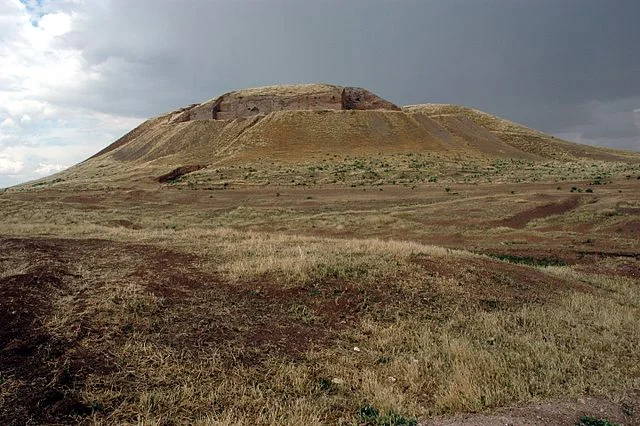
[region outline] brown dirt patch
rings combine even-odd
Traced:
[[[519,259],[523,260],[520,263],[539,266],[558,265],[556,266],[569,265],[592,261],[590,257],[585,257],[585,255],[574,249],[550,248],[531,247],[528,245],[524,247],[495,248],[483,251],[479,254],[484,254],[501,259],[506,259],[513,258],[517,264]]]
[[[616,260],[612,262],[594,260],[577,266],[574,268],[578,271],[593,274],[599,274],[617,276],[621,276],[633,279],[640,280],[640,257],[639,255],[635,261],[628,258],[613,258]]]
[[[627,236],[640,237],[640,220],[632,220],[627,222],[626,222],[615,227],[615,232]]]
[[[617,424],[631,426],[640,424],[640,394],[636,392],[627,395],[622,401],[616,402],[600,397],[586,397],[575,400],[557,401],[514,408],[500,409],[491,414],[474,414],[462,415],[451,418],[438,418],[430,419],[420,423],[423,426],[514,426],[518,425],[539,426],[573,426],[580,425],[579,421],[581,417],[586,416],[597,419],[606,419]]]
[[[487,258],[455,258],[445,262],[429,256],[414,257],[413,262],[425,268],[431,275],[436,276],[454,278],[459,284],[458,293],[450,292],[439,297],[461,297],[465,300],[451,301],[454,305],[469,309],[478,307],[485,310],[506,309],[516,309],[527,303],[541,303],[559,295],[570,288],[585,291],[590,291],[577,283],[573,284],[558,279],[537,269]]]
[[[284,290],[266,278],[241,287],[222,286],[213,294],[209,293],[209,300],[224,297],[225,305],[233,308],[222,315],[215,314],[196,324],[187,316],[178,320],[187,331],[177,340],[177,344],[192,343],[197,337],[204,345],[218,345],[223,344],[232,347],[242,354],[235,360],[254,363],[259,362],[269,354],[275,354],[296,358],[312,347],[330,345],[337,336],[337,332],[353,324],[364,309],[365,300],[382,300],[378,295],[374,295],[358,289],[352,284],[338,280]],[[206,328],[215,323],[215,331]]]
[[[175,169],[165,174],[158,177],[157,180],[160,183],[165,183],[173,181],[187,174],[201,169],[205,167],[201,165],[189,165],[187,166],[182,166]]]
[[[48,333],[42,323],[51,315],[52,299],[69,291],[68,282],[74,277],[55,256],[46,260],[50,264],[33,266],[22,273],[0,278],[0,376],[0,384],[11,383],[17,389],[0,399],[0,423],[6,425],[39,424],[43,423],[66,424],[79,417],[88,415],[95,409],[83,403],[78,395],[79,385],[88,374],[108,367],[109,363],[105,357],[88,349],[79,350],[75,341],[65,341]],[[16,249],[14,245],[2,241],[0,245],[3,254]]]
[[[505,219],[495,222],[496,225],[514,228],[524,228],[530,221],[555,215],[559,215],[577,208],[580,204],[580,196],[576,196],[567,199],[561,202],[548,204],[524,211]]]
[[[276,279],[266,277],[246,283],[238,284],[226,283],[216,276],[191,271],[187,273],[170,274],[150,280],[142,279],[148,289],[162,298],[161,307],[164,314],[150,322],[147,331],[137,328],[137,332],[143,331],[159,343],[187,350],[206,347],[225,347],[228,351],[228,362],[234,364],[248,362],[254,365],[273,355],[295,358],[314,346],[324,346],[330,344],[340,330],[352,325],[365,306],[364,301],[381,300],[380,295],[358,289],[352,283],[336,280],[285,289],[279,286]],[[144,278],[145,272],[137,271],[136,275]],[[153,268],[154,259],[149,259],[149,266]]]

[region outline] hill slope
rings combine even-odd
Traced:
[[[486,130],[503,142],[512,146],[517,149],[548,159],[565,160],[573,160],[577,158],[583,158],[612,161],[619,161],[622,157],[627,158],[626,154],[616,150],[590,146],[568,142],[508,120],[497,117],[479,110],[461,106],[446,104],[424,104],[403,107],[405,111],[425,114],[445,127],[451,132],[463,138],[469,134],[466,128],[472,123]]]
[[[414,105],[400,108],[363,88],[317,85],[273,86],[233,92],[150,119],[86,161],[57,175],[60,180],[88,180],[98,177],[111,181],[125,181],[133,179],[154,179],[175,168],[189,165],[201,167],[258,163],[266,161],[293,164],[299,164],[326,158],[350,156],[363,157],[401,153],[432,153],[457,158],[573,161],[583,159],[613,161],[640,161],[637,154],[570,143],[477,110],[453,105],[437,104]]]

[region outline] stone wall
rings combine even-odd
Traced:
[[[205,105],[195,108],[190,111],[190,120],[207,120],[216,118],[213,110],[212,105]]]

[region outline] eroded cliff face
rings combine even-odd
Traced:
[[[356,87],[345,87],[342,91],[342,109],[347,110],[401,110],[396,105],[380,97],[365,89]]]
[[[400,111],[397,106],[362,88],[315,84],[314,85],[273,86],[251,89],[228,93],[201,104],[191,106],[175,112],[169,118],[169,123],[203,120],[230,120],[249,117],[261,114],[266,114],[276,111],[299,110],[373,110],[377,109]]]

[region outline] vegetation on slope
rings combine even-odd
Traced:
[[[424,104],[404,107],[403,110],[411,112],[422,112],[438,122],[445,123],[449,122],[452,117],[470,121],[496,135],[499,140],[527,153],[534,154],[543,158],[564,161],[570,161],[578,159],[592,159],[612,161],[617,161],[634,158],[633,154],[621,152],[616,150],[590,146],[568,142],[508,120],[489,114],[479,110],[461,106],[448,104]],[[455,133],[455,124],[450,130]]]
[[[271,163],[309,166],[320,162],[337,166],[346,157],[368,160],[391,158],[408,154],[417,155],[432,163],[468,161],[475,164],[514,160],[538,164],[555,163],[558,168],[564,163],[609,162],[640,164],[639,154],[570,143],[477,110],[450,105],[426,104],[406,107],[401,111],[382,111],[302,110],[273,112],[269,114],[231,120],[210,120],[169,123],[170,113],[147,121],[86,161],[58,174],[54,178],[83,185],[97,175],[101,180],[126,185],[133,180],[150,181],[174,169],[197,164],[211,167],[246,166],[268,170]]]

